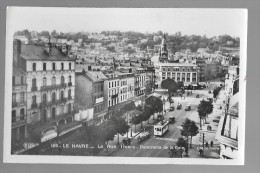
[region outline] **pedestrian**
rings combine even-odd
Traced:
[[[205,145],[207,148],[209,144],[208,143],[207,141]]]
[[[199,151],[201,157],[203,157],[203,150],[201,148]]]
[[[211,141],[210,145],[211,143],[211,147],[213,147],[213,141]]]

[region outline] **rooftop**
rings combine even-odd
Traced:
[[[102,81],[107,79],[107,78],[102,72],[98,71],[88,71],[85,73],[86,75],[87,76],[94,82]]]
[[[47,54],[44,50],[44,46],[32,45],[26,45],[22,44],[21,47],[21,57],[25,59],[26,60],[44,61],[74,61],[74,59],[69,57],[68,56],[64,54],[59,50],[55,47],[50,48],[52,49],[51,54]]]

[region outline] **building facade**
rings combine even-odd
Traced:
[[[198,78],[197,65],[185,63],[159,63],[155,65],[159,72],[159,76],[158,80],[160,81],[155,81],[159,84],[159,88],[160,86],[162,81],[168,78],[170,78],[177,82],[181,81],[183,82],[185,86],[192,84],[196,84],[198,82]]]
[[[93,109],[93,118],[96,124],[102,121],[104,117],[107,112],[107,108],[105,104],[106,102],[104,95],[104,82],[107,78],[102,72],[92,71],[86,71],[88,72],[81,73],[77,73],[76,76],[76,101],[75,101],[79,110],[83,111]],[[82,108],[79,107],[81,106]]]
[[[48,134],[48,126],[50,124],[61,131],[60,127],[65,124],[72,122],[74,119],[74,104],[75,82],[75,68],[74,59],[70,58],[48,42],[45,46],[27,45],[21,45],[20,42],[14,50],[19,50],[15,59],[23,72],[26,74],[26,79],[27,89],[26,93],[27,97],[27,122],[34,125],[34,129],[38,132],[32,136],[37,136],[37,138],[43,138],[44,134]]]
[[[18,146],[23,143],[24,139],[28,138],[27,116],[26,101],[26,92],[27,86],[25,81],[26,77],[25,73],[23,72],[14,65],[13,69],[12,88],[12,139],[12,151],[13,151],[17,150],[16,146]]]

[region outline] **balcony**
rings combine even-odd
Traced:
[[[44,91],[46,91],[60,88],[65,88],[67,86],[64,82],[63,84],[54,85],[46,86],[41,86],[41,90]]]
[[[15,117],[17,118],[12,118],[12,124],[13,128],[15,126],[17,126],[26,124],[26,119],[25,118],[21,119],[21,117]],[[23,117],[24,117],[24,116],[23,115]]]
[[[31,91],[37,91],[37,86],[33,86],[32,88],[31,86]]]
[[[51,101],[49,102],[44,102],[40,103],[40,108],[50,107],[51,105],[55,105],[59,104],[66,103],[68,99],[67,98],[63,98],[63,99]]]
[[[118,96],[118,94],[115,94],[111,96],[112,99],[115,98],[119,97]]]
[[[68,100],[72,100],[72,96],[68,96]]]
[[[12,102],[12,107],[14,107],[21,106],[25,104],[25,101],[21,101],[19,102]]]
[[[68,86],[72,86],[72,82],[70,82],[69,81]]]
[[[37,103],[33,103],[31,106],[32,110],[33,108],[37,108],[38,106],[38,104]]]
[[[18,103],[16,102],[12,102],[12,107],[14,107],[18,106]]]
[[[137,94],[137,96],[141,96],[145,94],[143,93],[139,93],[141,94]]]

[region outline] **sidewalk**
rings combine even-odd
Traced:
[[[207,141],[210,147],[210,142],[213,141],[213,145],[216,150],[213,151],[207,150],[206,153],[204,149],[204,153],[205,157],[212,158],[218,158],[220,150],[217,149],[220,146],[215,138],[216,132],[217,131],[220,118],[224,115],[224,110],[225,104],[222,102],[226,99],[225,98],[224,90],[221,90],[217,99],[216,102],[213,102],[213,112],[210,114],[208,116],[205,123],[202,122],[202,129],[199,129],[199,133],[195,136],[192,138],[192,142],[193,146],[202,145],[202,141],[200,141],[200,135],[201,137],[203,132],[204,134],[204,145]],[[198,114],[198,112],[193,112],[190,116],[189,118],[194,121],[195,121],[198,127],[200,128],[200,122]],[[193,152],[192,149],[190,154],[189,152],[190,157],[192,154],[192,158],[197,156],[200,157],[197,152]],[[211,131],[207,130],[207,127],[209,125],[213,128],[210,130]],[[222,106],[222,109],[220,109],[220,106]]]
[[[141,128],[141,124],[136,125],[136,134],[134,131],[134,124],[132,127],[132,137],[131,134],[131,126],[128,133],[128,138],[132,139],[131,140],[131,145],[137,143],[137,140],[136,140],[139,134],[144,131],[144,128],[147,132],[148,131],[152,128],[151,124],[152,126],[156,120],[156,116],[154,116],[154,121],[152,115],[149,120],[149,124],[148,125],[147,121],[143,122],[143,128]],[[99,155],[102,156],[108,156],[112,154],[114,152],[118,150],[120,150],[120,145],[119,147],[106,149],[102,150]],[[118,146],[118,135],[115,135],[114,140],[108,142],[108,145],[114,146]],[[124,136],[120,135],[119,136],[119,144],[122,145],[122,140],[127,137],[127,134],[122,135]]]

